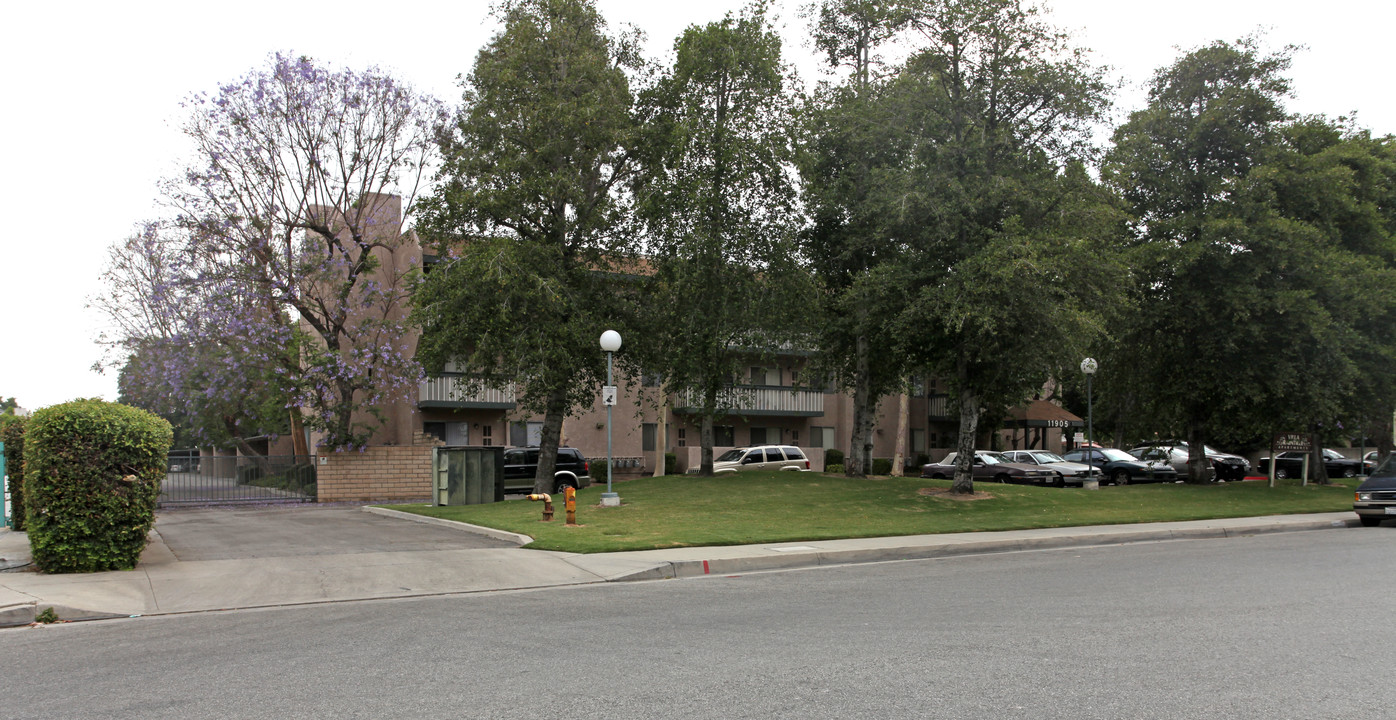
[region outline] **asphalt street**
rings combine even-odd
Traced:
[[[0,647],[13,669],[0,676],[0,717],[205,718],[247,717],[692,718],[1386,718],[1396,701],[1388,670],[1396,665],[1394,529],[1343,528],[1309,532],[1006,553],[699,578],[104,621],[0,630]]]

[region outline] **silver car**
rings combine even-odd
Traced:
[[[1064,484],[1080,486],[1088,479],[1094,466],[1078,463],[1068,462],[1055,453],[1043,450],[1010,450],[1001,453],[1014,462],[1022,464],[1039,465],[1058,471],[1062,477]],[[1095,476],[1099,479],[1102,474],[1098,471],[1094,471]]]

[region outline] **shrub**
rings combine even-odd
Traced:
[[[872,475],[890,475],[892,467],[892,459],[888,458],[874,458],[872,464]]]
[[[825,464],[826,468],[831,465],[843,465],[845,458],[844,454],[841,450],[833,449],[829,449],[825,451]]]
[[[172,438],[170,423],[139,409],[98,400],[79,400],[38,410],[26,426],[24,449],[27,524],[34,565],[44,572],[87,572],[133,568],[138,561],[154,519],[154,511]]]
[[[677,472],[677,457],[675,453],[664,453],[664,460],[665,474],[668,475],[673,474]]]
[[[588,460],[588,473],[591,479],[592,485],[605,485],[607,481],[607,468],[608,464],[606,459],[601,458]]]
[[[8,486],[11,497],[11,527],[17,531],[26,530],[23,482],[23,452],[26,418],[8,415],[0,416],[0,442],[4,442],[5,472],[9,477]]]
[[[824,472],[834,474],[842,474],[844,471],[844,466],[841,464],[835,464],[831,465],[826,463]]]

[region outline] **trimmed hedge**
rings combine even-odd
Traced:
[[[892,458],[874,458],[872,464],[872,475],[890,475],[892,467]]]
[[[6,415],[0,417],[0,442],[4,442],[5,472],[9,479],[8,486],[11,497],[11,528],[16,531],[26,530],[23,479],[24,474],[23,455],[24,437],[27,418]]]
[[[136,565],[148,538],[172,440],[171,424],[143,410],[98,400],[80,400],[37,410],[27,424],[24,448],[27,523],[33,563],[43,572],[88,572],[131,569]]]
[[[827,449],[825,452],[825,466],[827,467],[831,465],[844,465],[845,455],[841,450],[833,449]]]

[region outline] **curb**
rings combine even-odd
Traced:
[[[626,582],[686,578],[838,565],[925,559],[1078,547],[1091,547],[1176,540],[1235,538],[1266,534],[1357,527],[1361,523],[1354,518],[1343,520],[1316,520],[1301,522],[1277,522],[1265,525],[1125,531],[1110,533],[1056,537],[955,542],[922,546],[816,551],[702,560],[661,561],[653,567],[605,578],[606,582]]]
[[[446,527],[482,535],[523,546],[533,542],[533,538],[527,535],[454,521],[384,508],[371,506],[362,506],[363,511],[387,517],[412,521],[442,527]]]

